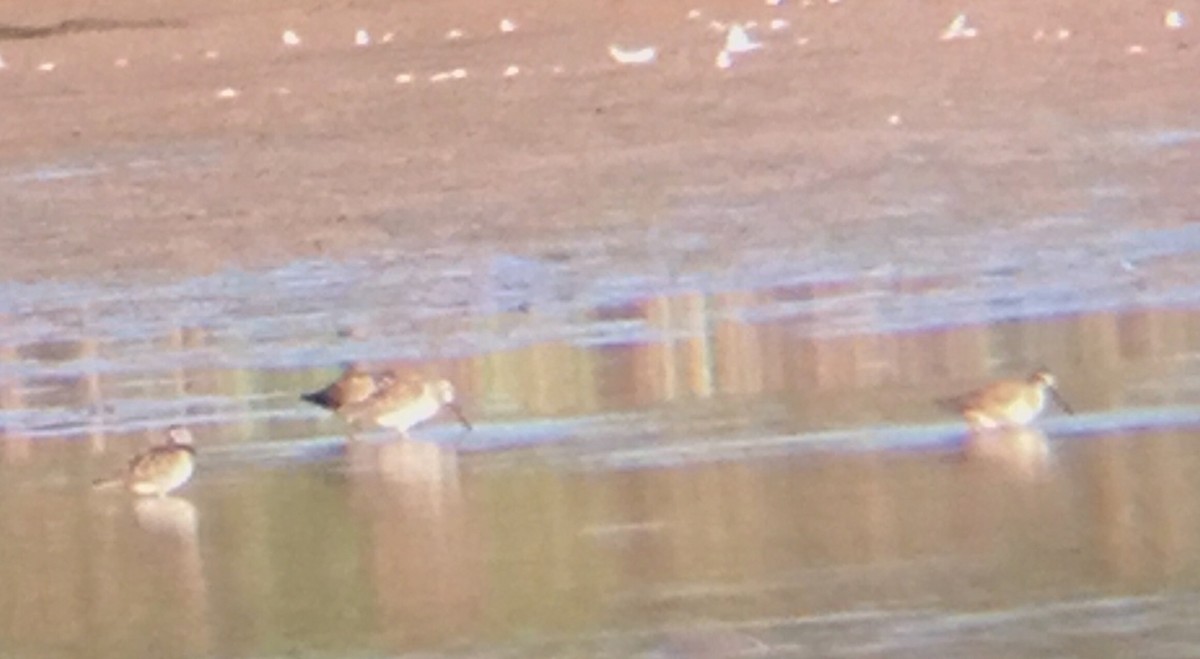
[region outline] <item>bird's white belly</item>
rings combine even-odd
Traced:
[[[405,431],[422,422],[431,418],[437,414],[441,407],[435,400],[423,399],[389,412],[380,415],[375,421],[381,426],[391,428],[401,432]]]
[[[144,496],[153,495],[164,495],[180,487],[192,477],[194,470],[194,464],[191,460],[187,460],[160,476],[137,481],[131,484],[130,488],[135,494]]]

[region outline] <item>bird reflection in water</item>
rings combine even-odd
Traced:
[[[162,497],[138,497],[132,504],[137,525],[146,532],[165,537],[171,537],[184,542],[194,542],[197,536],[198,522],[197,510],[191,502],[185,499],[173,496]]]
[[[138,527],[144,532],[138,541],[151,558],[141,566],[145,572],[156,577],[163,596],[172,600],[173,616],[181,623],[170,630],[170,634],[180,634],[182,643],[196,656],[208,655],[212,644],[208,592],[198,540],[198,510],[190,500],[174,496],[136,497],[132,502],[133,514]]]
[[[369,541],[364,544],[364,562],[371,571],[379,614],[387,629],[396,631],[396,650],[409,647],[415,642],[441,642],[460,635],[474,623],[486,597],[483,548],[461,488],[457,449],[436,443],[399,439],[387,442],[352,442],[346,444],[347,477],[351,488],[353,509],[369,532]]]
[[[1001,465],[1012,473],[1024,479],[1033,480],[1045,474],[1051,463],[1051,453],[1047,437],[1041,430],[1031,427],[1013,427],[971,432],[968,436],[964,446],[965,457],[973,462]]]

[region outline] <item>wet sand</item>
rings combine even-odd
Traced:
[[[107,2],[0,3],[0,489],[1,646],[21,654],[101,657],[345,655],[682,656],[813,652],[822,656],[1108,656],[1170,656],[1197,644],[1200,525],[1196,505],[1199,336],[1194,27],[1165,28],[1162,7],[1087,2],[877,3],[652,2]],[[431,422],[410,445],[385,435],[346,445],[343,425],[296,399],[354,359],[411,365],[454,381],[476,430]],[[1053,368],[1078,415],[1048,415],[1036,430],[974,438],[932,400],[1041,365]],[[146,446],[170,422],[195,430],[204,465],[178,497],[150,504],[90,494],[88,484]],[[714,67],[723,36],[709,22],[754,21],[765,48]],[[655,64],[624,68],[607,56],[608,45],[659,47]],[[978,37],[944,42],[937,35],[964,9]],[[370,30],[372,46],[352,45],[357,28]],[[285,28],[302,38],[294,49],[280,43]],[[461,67],[465,78],[430,81]]]
[[[858,1],[767,4],[749,1],[520,3],[451,1],[431,3],[215,1],[85,3],[58,0],[0,6],[0,24],[11,27],[74,26],[36,38],[0,40],[0,187],[6,216],[0,226],[0,279],[175,278],[233,268],[272,267],[300,259],[409,254],[438,243],[523,245],[566,233],[603,233],[630,223],[690,228],[716,236],[731,252],[756,242],[878,240],[915,228],[889,226],[884,210],[933,190],[950,191],[942,213],[920,230],[967,231],[1023,216],[1077,211],[1081,201],[1055,194],[1056,184],[1090,177],[1146,180],[1142,195],[1155,195],[1165,225],[1190,220],[1197,200],[1192,149],[1178,149],[1153,160],[1124,161],[1119,151],[1092,148],[1086,136],[1100,132],[1189,130],[1197,104],[1195,26],[1167,29],[1161,6],[1087,2],[979,2],[966,9],[978,37],[947,42],[937,37],[963,7],[943,1],[893,7]],[[755,21],[764,49],[738,56],[728,71],[713,66],[724,37],[710,22]],[[640,67],[618,65],[606,53],[612,44],[658,47],[657,61]],[[752,203],[751,230],[687,211],[696,207],[735,207]],[[280,42],[283,30],[294,29],[303,41],[290,49]],[[467,77],[432,83],[429,77],[460,68]],[[353,45],[358,28],[370,31],[372,46]],[[505,17],[517,25],[511,33],[498,29]]]

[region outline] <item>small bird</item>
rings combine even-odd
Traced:
[[[381,381],[396,377],[391,374],[376,375],[363,370],[357,365],[350,365],[339,378],[320,390],[314,392],[302,394],[301,399],[339,414],[345,406],[363,401],[375,394]]]
[[[1044,409],[1050,397],[1068,414],[1074,414],[1072,410],[1057,391],[1055,378],[1048,370],[1040,369],[1023,380],[1016,379],[999,381],[957,397],[940,401],[946,406],[960,413],[973,428],[979,430],[1020,427],[1030,424]]]
[[[346,404],[339,409],[339,413],[352,425],[369,422],[405,433],[411,428],[435,416],[443,407],[451,410],[466,429],[471,430],[472,426],[455,402],[455,389],[449,381],[441,379],[431,380],[412,374],[393,374],[376,381],[377,390],[362,400]]]
[[[122,484],[131,492],[140,496],[155,496],[162,497],[186,483],[194,474],[196,453],[191,432],[186,428],[176,425],[169,428],[166,443],[149,449],[131,458],[122,473],[113,477],[93,481],[93,488],[104,489]]]

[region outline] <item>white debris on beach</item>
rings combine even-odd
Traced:
[[[723,50],[731,54],[740,54],[754,51],[762,48],[762,43],[754,40],[749,34],[747,28],[740,24],[734,23],[728,29]]]
[[[38,65],[37,70],[41,72],[50,72],[54,71],[57,67],[56,63],[48,61],[42,63]]]
[[[503,77],[513,77],[520,74],[520,67],[516,65],[509,65],[503,72]]]
[[[394,79],[395,83],[400,84],[407,84],[413,82],[413,75],[410,73],[401,73],[396,75]]]
[[[940,40],[945,41],[975,38],[978,34],[978,30],[974,27],[968,26],[968,19],[966,14],[959,13],[951,22],[940,34]]]
[[[239,91],[231,87],[227,87],[220,90],[216,94],[218,98],[225,99],[230,99],[238,97],[241,93]]]
[[[1164,14],[1164,26],[1169,29],[1181,29],[1186,23],[1184,16],[1179,10],[1171,9]]]
[[[361,47],[370,46],[371,40],[368,30],[360,28],[356,31],[354,41],[355,45]]]
[[[626,49],[614,44],[609,44],[608,50],[611,57],[618,63],[628,65],[644,64],[652,62],[656,59],[657,51],[655,47],[649,46],[638,49]]]
[[[460,29],[455,28],[448,30],[445,34],[445,39],[450,40],[456,40],[460,39],[464,36],[464,32]]]
[[[450,71],[440,72],[430,76],[429,81],[433,83],[446,82],[444,81],[462,79],[466,78],[468,74],[466,70],[462,68],[457,68]]]
[[[297,46],[301,43],[301,39],[295,31],[289,29],[284,31],[281,36],[282,43],[286,46],[292,47],[293,46]]]
[[[508,18],[503,18],[499,23],[499,30],[503,33],[509,33],[514,32],[517,28],[516,23],[512,20]]]
[[[726,35],[724,45],[715,58],[715,64],[718,69],[729,69],[733,63],[733,55],[746,53],[761,49],[764,45],[756,40],[748,33],[747,24],[734,23],[729,26]]]

